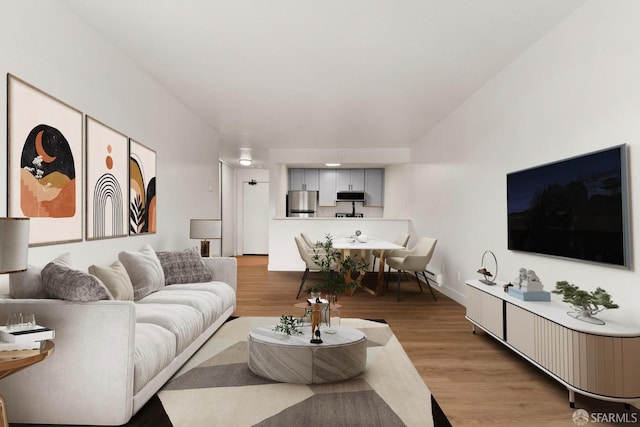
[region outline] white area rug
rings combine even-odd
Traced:
[[[368,426],[433,426],[430,392],[387,324],[359,319],[342,319],[342,325],[362,330],[368,338],[367,365],[365,371],[353,379],[330,384],[308,385],[277,383],[252,374],[247,365],[247,337],[250,330],[260,326],[272,327],[278,322],[278,318],[239,317],[226,323],[161,390],[158,395],[174,427],[226,426]]]

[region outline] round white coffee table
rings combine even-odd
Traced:
[[[335,382],[351,378],[361,373],[366,365],[366,336],[361,330],[340,326],[335,334],[322,334],[323,344],[311,344],[311,327],[304,327],[302,335],[288,335],[273,331],[272,328],[260,327],[250,331],[248,339],[248,366],[253,373],[266,378],[285,383],[312,384]]]

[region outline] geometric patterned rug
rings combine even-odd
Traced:
[[[247,335],[252,329],[261,326],[272,327],[279,321],[274,317],[240,317],[225,323],[157,394],[173,427],[250,426],[368,426],[434,426],[431,408],[431,394],[390,328],[387,324],[359,319],[341,319],[341,325],[362,330],[367,338],[367,364],[363,373],[349,380],[325,384],[289,384],[276,382],[253,374],[247,366],[248,352]]]

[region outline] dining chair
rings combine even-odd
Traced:
[[[406,248],[407,245],[410,238],[410,235],[405,233],[400,233],[402,234],[398,234],[396,238],[393,242],[393,243],[401,246],[405,248]],[[372,270],[373,271],[375,272],[376,259],[380,257],[381,255],[381,250],[379,249],[372,249],[371,253],[373,257]]]
[[[400,278],[401,272],[413,272],[417,280],[421,293],[423,291],[420,279],[418,273],[422,274],[434,300],[437,300],[428,279],[425,273],[426,268],[433,255],[437,241],[437,239],[428,237],[421,237],[416,244],[411,250],[395,250],[390,252],[385,261],[390,268],[397,270],[397,288],[396,295],[398,302],[400,299]],[[386,286],[388,287],[389,278],[387,275]]]
[[[296,299],[298,299],[304,284],[307,278],[310,271],[317,272],[321,271],[320,266],[315,263],[313,259],[314,253],[313,249],[307,246],[302,237],[294,236],[298,251],[302,260],[305,264],[305,270],[303,274],[299,289],[297,294]]]
[[[317,242],[313,242],[307,234],[303,232],[301,232],[300,235],[302,238],[305,244],[310,248],[319,247],[321,244],[321,242],[315,241]]]

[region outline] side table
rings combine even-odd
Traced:
[[[28,367],[49,357],[54,351],[54,345],[53,341],[48,340],[43,342],[39,353],[21,357],[4,358],[0,356],[0,379],[1,379],[24,368]],[[6,404],[4,399],[0,393],[0,411],[2,416],[0,419],[1,422],[0,427],[9,427],[8,421]]]

